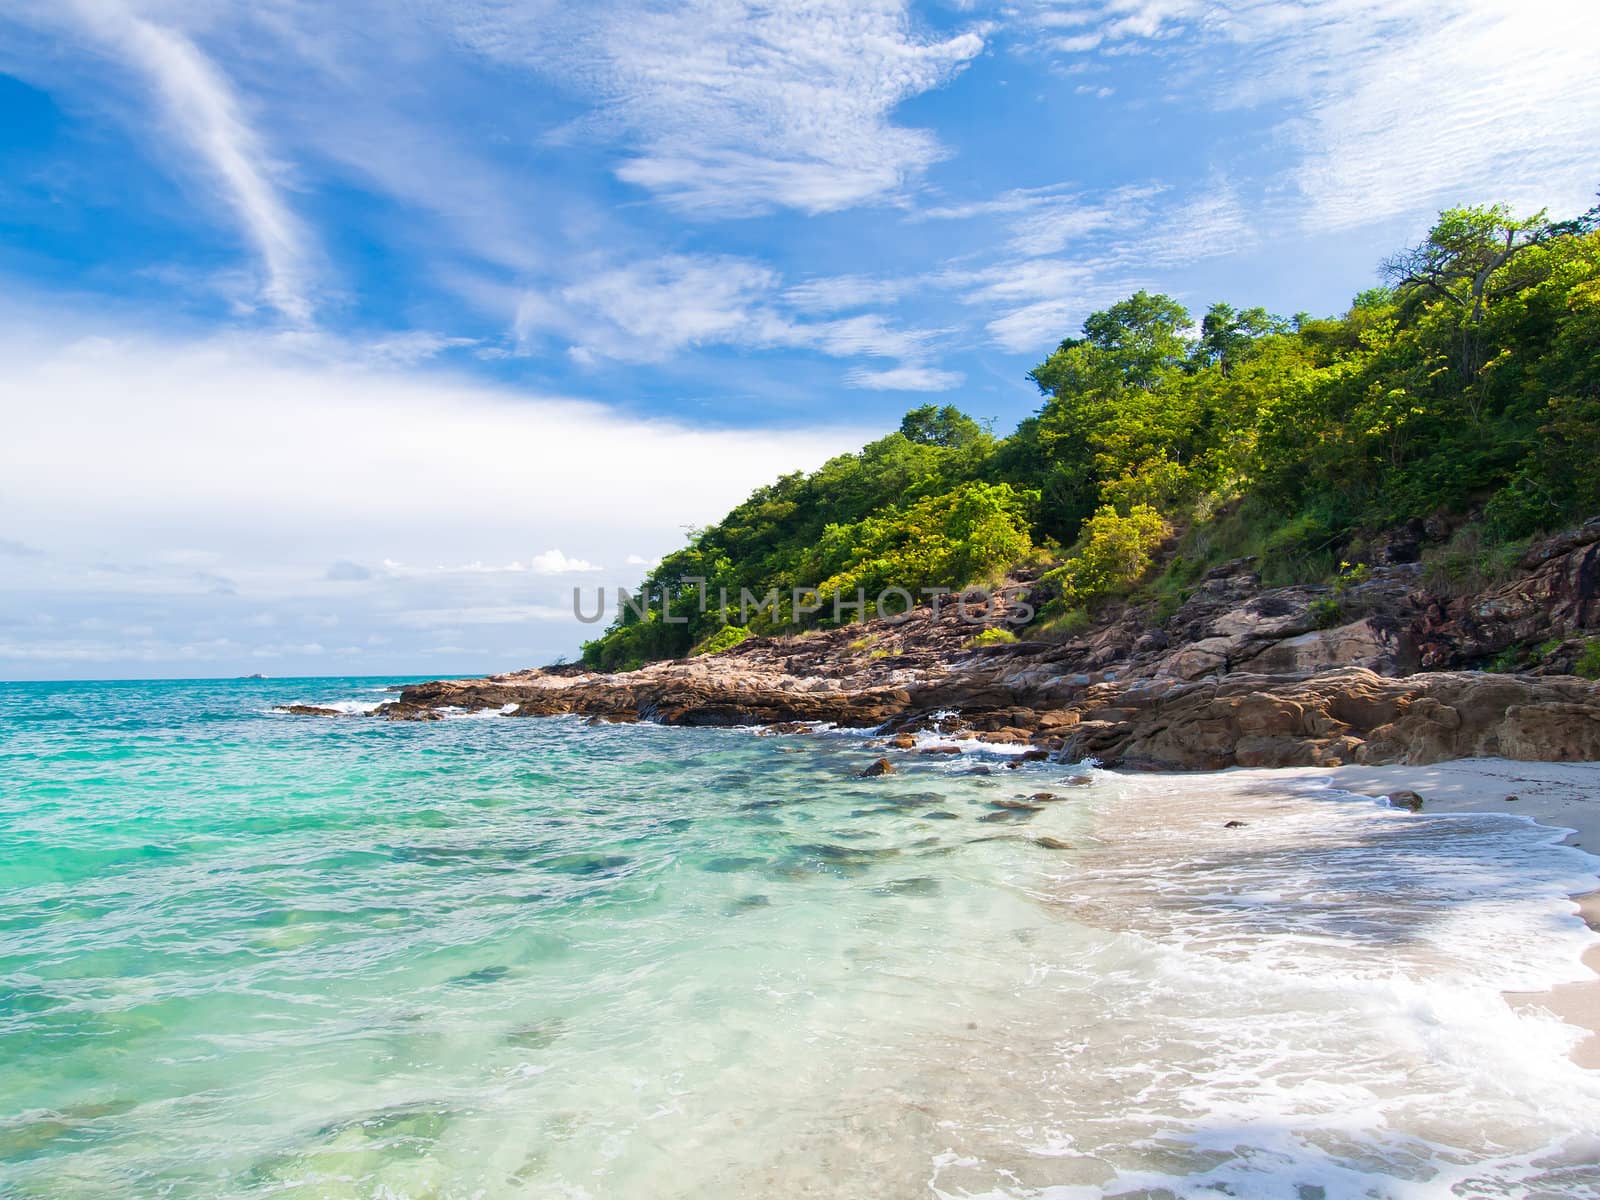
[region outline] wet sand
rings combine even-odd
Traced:
[[[1300,768],[1266,773],[1323,782],[1336,789],[1379,797],[1404,788],[1424,797],[1424,812],[1512,812],[1527,816],[1542,824],[1574,830],[1565,843],[1600,854],[1600,763],[1540,763],[1493,759],[1472,759],[1422,766]],[[1572,1059],[1583,1067],[1600,1070],[1600,949],[1600,945],[1586,952],[1583,962],[1598,974],[1596,980],[1561,985],[1549,991],[1506,993],[1508,1002],[1517,1007],[1541,1007],[1570,1024],[1589,1031],[1589,1036],[1572,1049]],[[1574,905],[1590,927],[1600,933],[1600,891],[1574,896]]]

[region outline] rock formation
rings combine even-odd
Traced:
[[[754,638],[719,654],[604,675],[572,667],[415,685],[377,714],[392,719],[432,719],[446,709],[499,709],[512,716],[583,715],[597,721],[650,721],[680,725],[762,725],[792,732],[808,721],[883,730],[893,738],[885,748],[909,750],[917,743],[904,735],[929,728],[997,744],[1028,744],[1039,754],[1165,769],[1437,761],[1483,755],[1559,761],[1600,760],[1600,683],[1554,673],[1559,654],[1520,674],[1438,669],[1480,665],[1490,656],[1535,643],[1575,647],[1600,628],[1600,523],[1599,519],[1524,554],[1516,579],[1454,598],[1429,592],[1412,542],[1392,541],[1368,576],[1340,591],[1304,586],[1264,590],[1252,560],[1230,562],[1208,573],[1165,621],[1130,607],[1064,642],[971,646],[974,627],[949,604],[899,623],[882,621],[779,638]]]

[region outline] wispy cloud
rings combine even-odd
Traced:
[[[1598,181],[1593,149],[1600,127],[1600,73],[1594,69],[1594,47],[1600,44],[1600,7],[1585,0],[1247,0],[1224,6],[1201,0],[1107,0],[1097,5],[1035,3],[1019,16],[1057,53],[1076,59],[1157,49],[1184,65],[1167,73],[1217,107],[1281,109],[1281,137],[1300,154],[1285,176],[1296,190],[1302,224],[1316,230],[1338,230],[1398,217],[1422,215],[1467,196],[1505,199],[1529,208],[1553,202],[1575,211],[1585,206]]]
[[[835,313],[898,300],[912,285],[913,281],[879,278],[861,275],[844,275],[808,279],[787,288],[783,294],[783,300],[791,309],[808,313]]]
[[[514,332],[524,344],[549,333],[569,340],[569,352],[584,363],[606,358],[627,362],[663,362],[685,349],[720,346],[748,349],[804,349],[841,359],[857,357],[894,358],[924,369],[938,342],[940,331],[903,328],[878,313],[817,316],[826,296],[829,307],[843,300],[848,291],[860,297],[864,286],[849,280],[833,288],[827,280],[785,289],[780,274],[763,264],[739,257],[670,255],[587,272],[576,282],[551,290],[528,292],[519,306]],[[847,385],[864,376],[853,371],[846,376]]]
[[[681,211],[698,215],[743,215],[785,206],[810,213],[830,212],[891,197],[945,153],[932,133],[895,124],[892,113],[905,100],[943,85],[984,47],[978,28],[940,39],[917,33],[906,0],[802,0],[774,6],[746,0],[693,0],[662,7],[628,3],[582,6],[582,27],[564,21],[560,9],[477,4],[452,11],[460,36],[491,56],[567,77],[602,103],[601,119],[620,130],[632,147],[615,172]]]
[[[226,77],[184,32],[138,15],[120,0],[78,0],[73,9],[89,33],[141,74],[157,91],[168,127],[212,176],[260,258],[263,272],[262,299],[291,321],[304,325],[312,319],[310,241],[305,229],[284,200],[278,176],[280,168],[245,115]]]
[[[1183,191],[1157,183],[1124,186],[1101,193],[1072,191],[1057,187],[1006,191],[992,198],[927,210],[925,219],[1002,219],[1011,235],[999,254],[986,264],[947,269],[936,278],[939,285],[955,289],[967,305],[994,312],[985,325],[992,342],[1005,350],[1022,353],[1043,351],[1078,326],[1088,313],[1141,287],[1163,287],[1163,274],[1207,259],[1240,253],[1254,244],[1258,232],[1233,182],[1218,173]]]
[[[666,256],[587,273],[553,295],[530,294],[523,302],[517,320],[517,334],[524,337],[544,327],[570,335],[581,352],[635,362],[663,361],[684,347],[745,342],[759,338],[766,315],[760,303],[777,287],[778,274],[759,263],[727,256]]]
[[[961,385],[965,377],[960,373],[926,367],[903,366],[880,371],[857,368],[847,373],[847,383],[854,387],[873,390],[889,390],[919,392],[936,392],[949,390]]]
[[[1150,200],[1165,190],[1157,185],[1132,185],[1114,189],[1100,196],[1091,196],[1062,183],[1046,187],[1008,190],[992,198],[958,204],[930,207],[919,214],[920,219],[951,220],[1001,220],[1010,231],[1010,247],[1019,254],[1030,256],[1057,254],[1093,235],[1137,228],[1150,219]]]

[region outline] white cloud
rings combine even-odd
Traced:
[[[534,292],[524,299],[515,328],[522,339],[543,328],[573,335],[580,350],[626,361],[643,362],[663,361],[685,347],[760,341],[763,327],[772,320],[757,303],[772,292],[779,282],[775,272],[749,260],[724,256],[667,256],[594,272],[559,291],[559,301]]]
[[[809,279],[789,287],[783,293],[783,302],[797,311],[809,313],[834,313],[881,303],[890,303],[900,298],[911,285],[913,281],[871,278],[860,274]]]
[[[1328,21],[1304,12],[1274,87],[1298,89],[1306,104],[1305,117],[1291,131],[1305,152],[1294,178],[1309,203],[1307,222],[1319,228],[1345,228],[1393,214],[1429,213],[1442,204],[1504,200],[1529,210],[1553,202],[1564,214],[1585,209],[1600,179],[1594,148],[1600,139],[1600,71],[1595,68],[1600,39],[1600,6],[1584,0],[1484,0],[1376,5],[1369,0],[1342,0],[1332,32],[1321,28]]]
[[[1075,297],[1036,302],[1010,311],[988,323],[987,329],[996,344],[1009,351],[1019,353],[1051,349],[1065,336],[1074,333],[1095,305]]]
[[[1297,193],[1300,220],[1311,230],[1338,230],[1401,217],[1424,218],[1440,205],[1506,200],[1527,210],[1552,203],[1563,214],[1587,208],[1598,180],[1593,149],[1600,132],[1600,73],[1593,65],[1600,42],[1600,6],[1589,0],[1244,0],[1221,6],[1206,0],[1108,0],[1092,8],[1037,5],[1022,23],[1069,32],[1054,48],[1065,55],[1136,51],[1157,46],[1170,56],[1182,50],[1183,71],[1173,70],[1212,105],[1287,110],[1280,132],[1299,157],[1287,174]]]
[[[155,86],[172,129],[214,176],[260,256],[264,270],[263,299],[292,321],[304,324],[312,317],[308,236],[280,194],[279,169],[245,115],[225,75],[180,31],[141,17],[119,0],[78,0],[73,7],[90,34],[118,53]]]
[[[190,344],[93,336],[55,343],[34,333],[0,337],[8,365],[0,391],[9,436],[0,445],[0,472],[11,528],[29,542],[61,545],[32,531],[71,530],[80,543],[95,521],[97,544],[117,545],[129,531],[165,550],[172,529],[191,534],[186,543],[236,545],[253,535],[278,540],[273,530],[301,526],[286,543],[334,543],[348,549],[317,557],[317,571],[373,542],[373,529],[428,534],[397,539],[390,559],[430,560],[441,549],[530,541],[542,529],[674,529],[684,519],[715,515],[759,482],[850,442],[858,432],[831,429],[773,439],[757,432],[699,431],[665,421],[630,419],[600,405],[526,393],[453,375],[295,356],[278,339],[234,337]],[[668,489],[681,509],[668,515],[654,498]],[[238,523],[239,537],[216,536]]]
[[[846,383],[851,387],[873,390],[890,390],[924,392],[933,392],[949,390],[958,386],[965,380],[961,373],[916,366],[902,366],[880,371],[853,369],[846,374]]]
[[[357,642],[398,612],[522,612],[541,631],[525,640],[495,635],[483,670],[548,660],[594,630],[550,615],[571,605],[554,573],[588,573],[643,549],[657,556],[681,545],[684,525],[714,521],[759,485],[862,444],[871,431],[838,427],[782,432],[705,431],[429,370],[401,369],[356,350],[340,361],[326,343],[262,336],[179,342],[125,335],[67,338],[16,328],[0,337],[7,370],[0,378],[0,510],[17,542],[51,548],[48,557],[10,558],[0,577],[0,617],[13,658],[27,645],[29,662],[247,660],[262,612],[275,616],[273,647],[286,664],[333,622]],[[89,646],[42,627],[19,633],[9,615],[42,610],[68,619],[117,613],[118,625],[150,625],[158,636],[133,647]],[[422,644],[397,636],[371,668],[399,668]],[[465,563],[464,567],[409,567],[404,564]],[[172,548],[223,547],[216,554]],[[551,548],[528,559],[529,544]],[[583,546],[581,558],[555,548]]]
[[[882,317],[874,314],[864,314],[831,321],[793,327],[788,335],[796,345],[812,346],[834,357],[849,357],[861,355],[907,359],[918,359],[930,352],[932,343],[938,335],[937,331],[900,329],[895,327]]]
[[[1041,256],[1059,253],[1093,235],[1137,229],[1149,222],[1151,211],[1149,201],[1166,190],[1156,185],[1132,185],[1116,188],[1096,198],[1074,190],[1069,185],[1059,184],[1046,187],[1009,190],[989,199],[959,204],[932,207],[919,214],[924,219],[980,219],[1003,218],[1011,233],[1010,246],[1016,253],[1027,256]]]
[[[568,78],[603,105],[598,120],[619,129],[635,148],[616,170],[619,177],[649,190],[676,209],[696,214],[740,215],[786,206],[811,213],[830,212],[891,197],[944,154],[932,134],[892,123],[899,103],[944,84],[983,48],[982,31],[974,30],[938,40],[915,33],[906,0],[799,0],[774,6],[746,0],[692,0],[669,6],[616,3],[572,9],[477,4],[449,10],[463,39],[489,55]]]
[[[993,342],[1011,353],[1038,353],[1055,345],[1091,312],[1142,287],[1164,288],[1160,273],[1210,258],[1239,253],[1253,246],[1257,231],[1232,181],[1216,173],[1184,194],[1156,184],[1129,185],[1098,196],[1065,192],[1061,187],[1009,191],[987,200],[928,211],[924,216],[941,219],[963,219],[988,215],[1004,215],[1012,232],[1009,248],[1014,255],[978,268],[945,271],[938,282],[961,291],[963,302],[995,311],[985,326]]]
[[[604,568],[579,558],[570,558],[558,549],[550,549],[533,557],[530,562],[530,570],[539,575],[558,575],[574,573],[586,573],[602,571]]]
[[[546,332],[571,339],[568,354],[585,366],[603,357],[628,362],[661,362],[686,349],[729,345],[745,349],[808,349],[835,358],[871,357],[900,359],[916,366],[931,353],[942,331],[901,328],[874,312],[822,319],[789,308],[796,289],[783,289],[781,276],[762,264],[739,257],[671,255],[589,272],[580,281],[555,290],[527,293],[520,307],[514,332],[525,346]],[[861,295],[865,288],[847,281],[832,286],[800,285],[800,305],[818,306],[826,296]]]

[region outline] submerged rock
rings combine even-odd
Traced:
[[[401,700],[382,704],[374,714],[391,721],[435,721],[443,719],[443,714],[434,709]]]
[[[762,736],[809,734],[813,732],[810,726],[798,721],[783,721],[769,726],[760,731]]]
[[[895,769],[892,763],[886,758],[881,757],[860,772],[858,777],[865,778],[870,778],[888,775],[893,773]]]
[[[978,819],[983,823],[1012,823],[1030,820],[1039,812],[1044,811],[1036,806],[1021,805],[1014,807],[1008,807],[987,813]]]
[[[1403,789],[1388,793],[1386,798],[1391,807],[1402,808],[1415,812],[1422,811],[1425,802],[1423,797],[1415,791]]]

